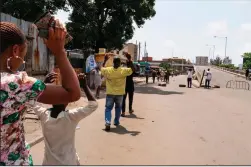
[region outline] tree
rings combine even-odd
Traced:
[[[33,22],[37,19],[44,13],[49,10],[50,11],[54,14],[58,9],[68,10],[66,6],[66,0],[2,0],[1,5],[1,12],[12,15],[14,17],[28,21]]]
[[[171,65],[170,64],[166,62],[163,62],[158,66],[163,68],[167,71],[170,71],[171,67]]]
[[[214,61],[214,65],[218,66],[222,64],[222,60],[218,55]]]
[[[75,1],[73,0],[69,0],[70,5],[74,8],[69,18],[70,22],[65,26],[69,32],[73,37],[73,44],[74,48],[79,48],[88,47],[93,48],[97,52],[99,48],[105,48],[109,50],[116,49],[121,49],[126,42],[133,37],[134,29],[133,23],[136,23],[137,27],[142,27],[144,25],[145,21],[155,16],[155,12],[154,8],[155,4],[155,0],[92,0],[94,1],[82,0]]]
[[[250,69],[251,67],[251,52],[247,52],[242,55],[243,59],[243,68],[246,69]]]

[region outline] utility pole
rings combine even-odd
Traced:
[[[140,60],[141,56],[140,58],[141,48],[141,43],[139,41],[139,50],[138,48],[139,52],[138,55],[139,53],[139,62]]]
[[[146,56],[146,60],[148,63],[148,54],[146,48],[146,41],[145,44],[144,55]]]
[[[225,37],[225,59],[227,56],[227,37]]]

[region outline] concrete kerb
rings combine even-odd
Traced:
[[[41,142],[41,140],[42,142],[44,138],[42,134],[41,136],[40,136],[36,138],[30,142],[27,143],[31,146],[29,147],[32,147],[37,144]]]

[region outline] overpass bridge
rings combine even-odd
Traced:
[[[172,63],[174,64],[170,64],[174,67],[182,67],[182,65],[185,69],[185,67],[192,68],[193,68],[194,65],[192,64],[182,64]],[[153,61],[151,62],[147,62],[152,66],[158,66],[162,63],[164,62],[162,61]]]

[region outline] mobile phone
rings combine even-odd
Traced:
[[[37,27],[39,32],[38,35],[39,37],[48,39],[49,35],[49,29],[50,27],[55,28],[55,24],[56,24],[54,17],[50,12],[47,12],[45,13],[38,18],[40,19],[37,19],[34,23]],[[66,44],[72,40],[73,39],[67,32],[66,36],[65,43]]]
[[[48,29],[50,28],[48,27],[54,27],[55,25],[55,23],[54,18],[50,12],[46,12],[38,18],[34,23],[37,27],[39,32],[38,35],[39,37],[48,39],[49,33]]]

